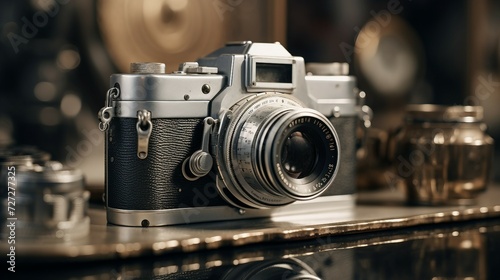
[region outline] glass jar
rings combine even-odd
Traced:
[[[493,139],[486,134],[486,125],[482,122],[483,114],[482,106],[443,106],[424,104],[407,106],[405,124],[395,136],[393,159],[397,174],[403,178],[409,203],[413,204],[436,205],[467,205],[474,204],[476,198],[479,193],[485,190],[489,181],[493,158]]]

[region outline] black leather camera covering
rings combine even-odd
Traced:
[[[153,127],[149,143],[148,155],[146,159],[142,160],[137,157],[137,136],[136,125],[137,119],[131,118],[114,118],[111,123],[107,138],[108,154],[106,158],[107,164],[108,191],[107,198],[109,207],[130,210],[153,210],[224,205],[229,205],[218,194],[215,184],[215,178],[212,173],[195,181],[187,181],[182,174],[182,162],[195,151],[201,147],[203,124],[203,119],[152,119]],[[349,194],[355,193],[356,151],[356,117],[331,118],[340,140],[341,154],[338,173],[333,184],[322,196]]]
[[[227,205],[219,195],[216,188],[214,179],[210,174],[195,181],[187,181],[182,174],[182,162],[195,151],[201,148],[201,144],[203,125],[203,119],[152,119],[153,127],[149,142],[148,155],[146,159],[142,160],[137,157],[137,135],[136,126],[137,118],[114,118],[111,123],[107,138],[108,154],[106,158],[107,164],[108,191],[107,198],[109,207],[130,210],[153,210],[221,205]]]

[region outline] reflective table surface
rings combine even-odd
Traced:
[[[500,218],[433,225],[428,225],[378,232],[338,236],[329,236],[306,241],[245,246],[189,253],[176,253],[123,260],[95,261],[74,263],[38,264],[23,265],[23,258],[19,258],[18,271],[25,276],[37,278],[46,273],[53,279],[252,279],[497,279],[500,274]]]
[[[500,186],[494,186],[480,196],[476,205],[468,206],[418,207],[406,205],[399,193],[387,192],[359,193],[356,205],[333,213],[321,213],[276,219],[256,219],[149,228],[115,226],[107,224],[102,206],[92,207],[89,212],[91,222],[89,235],[84,238],[67,240],[16,239],[16,276],[36,278],[47,275],[50,279],[338,279],[500,279]],[[8,252],[7,241],[3,235],[0,245],[1,252]]]

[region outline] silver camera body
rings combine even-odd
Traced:
[[[328,211],[333,213],[352,207],[355,190],[355,159],[356,125],[358,120],[356,78],[348,75],[345,64],[310,64],[311,72],[320,72],[321,76],[307,73],[303,58],[293,56],[279,43],[238,42],[229,44],[196,62],[184,62],[175,73],[165,75],[165,65],[160,63],[132,63],[132,74],[115,74],[111,76],[111,88],[108,92],[105,106],[99,113],[101,131],[106,131],[106,202],[108,223],[130,226],[154,226],[262,217],[288,217],[300,214],[311,214]]]

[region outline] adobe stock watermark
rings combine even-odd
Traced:
[[[10,32],[6,35],[15,53],[18,54],[20,45],[24,44],[28,44],[30,39],[34,38],[38,33],[40,29],[45,27],[49,23],[49,19],[55,17],[60,11],[62,6],[68,4],[71,0],[45,0],[50,2],[45,10],[39,10],[33,14],[31,20],[26,17],[21,18],[22,25],[20,29],[20,34]]]
[[[224,16],[226,12],[232,12],[236,9],[235,8],[242,4],[244,0],[213,0],[212,4],[221,22],[222,21],[224,20]]]
[[[392,19],[392,16],[399,14],[404,10],[402,3],[398,0],[389,0],[387,3],[386,9],[378,12],[371,10],[370,14],[373,18],[365,24],[363,33],[358,25],[353,28],[357,35],[356,42],[355,46],[345,42],[341,42],[339,46],[347,62],[351,64],[353,54],[358,53],[363,49],[367,47],[374,39],[378,37],[382,29],[383,28],[388,26]],[[410,2],[413,0],[405,0]]]

